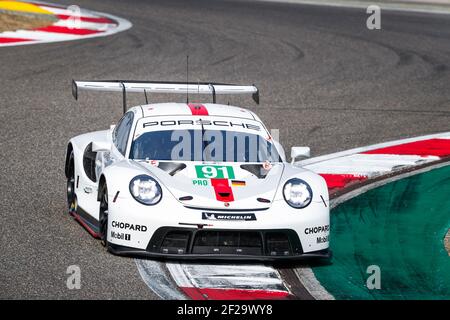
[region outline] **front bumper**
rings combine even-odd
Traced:
[[[251,262],[255,261],[260,262],[272,262],[295,261],[318,259],[326,259],[328,260],[332,258],[332,254],[331,250],[327,249],[295,256],[256,256],[236,255],[204,254],[200,255],[192,254],[165,254],[148,252],[144,250],[122,246],[110,244],[108,250],[113,254],[120,256],[125,256],[139,258],[146,258],[165,261],[166,260],[189,261],[240,261]]]
[[[112,253],[117,255],[130,256],[163,260],[218,260],[251,261],[266,261],[270,262],[312,259],[331,259],[331,251],[327,249],[304,253],[300,240],[296,232],[288,229],[252,230],[208,229],[203,229],[168,227],[160,227],[154,234],[145,250],[109,243],[108,250]]]

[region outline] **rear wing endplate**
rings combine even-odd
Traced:
[[[216,95],[226,95],[251,94],[255,103],[259,104],[259,91],[257,87],[253,85],[243,85],[212,83],[199,83],[148,81],[124,81],[120,80],[104,81],[78,81],[72,80],[72,93],[75,99],[78,100],[78,94],[79,90],[118,92],[122,92],[123,100],[123,110],[125,114],[127,109],[126,102],[126,93],[143,93],[148,104],[147,93],[186,94],[187,103],[189,94],[208,94],[212,95],[213,103],[216,103]]]

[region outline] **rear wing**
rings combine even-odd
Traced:
[[[226,95],[251,94],[255,103],[259,104],[259,91],[257,87],[253,85],[247,85],[247,86],[231,84],[213,83],[172,82],[156,81],[124,81],[120,80],[104,81],[78,81],[72,80],[72,93],[75,99],[78,100],[78,94],[79,90],[118,92],[122,92],[123,100],[123,110],[125,114],[127,109],[126,100],[127,93],[143,93],[148,104],[147,93],[158,93],[181,94],[185,94],[188,103],[189,94],[208,94],[212,95],[213,103],[216,103],[216,95]]]

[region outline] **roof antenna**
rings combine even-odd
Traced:
[[[148,104],[148,99],[146,91],[146,89],[144,89],[144,92],[146,104]]]
[[[189,101],[189,55],[187,55],[186,58],[186,102],[188,105]]]

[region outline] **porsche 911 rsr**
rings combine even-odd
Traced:
[[[282,146],[273,137],[256,114],[246,109],[216,103],[216,94],[252,94],[255,101],[259,100],[257,87],[216,84],[188,84],[163,82],[91,81],[73,81],[73,93],[76,99],[80,90],[118,91],[124,94],[124,116],[110,129],[79,135],[68,142],[65,170],[67,181],[67,200],[70,213],[94,236],[99,238],[109,251],[115,254],[160,258],[191,259],[216,259],[275,260],[309,258],[329,258],[329,207],[328,191],[324,178],[295,164],[297,158],[309,156],[309,147],[294,147],[291,151],[292,163],[287,162]],[[155,103],[126,108],[126,95],[133,92],[148,93],[196,93],[213,95],[213,103]]]

